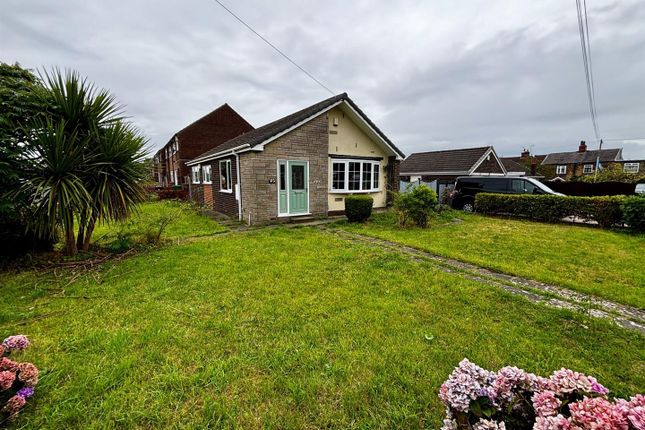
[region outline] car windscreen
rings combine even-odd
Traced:
[[[532,178],[526,178],[526,180],[532,183],[542,190],[550,194],[558,194],[546,185],[541,182],[536,180]]]

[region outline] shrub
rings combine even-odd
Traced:
[[[532,429],[539,430],[562,429],[611,429],[634,430],[643,428],[643,417],[642,412],[645,407],[645,396],[638,394],[628,401],[620,399],[610,402],[607,398],[608,390],[594,378],[563,368],[555,372],[548,378],[537,376],[516,367],[505,367],[496,372],[486,370],[464,359],[441,387],[439,396],[446,408],[447,414],[442,430],[481,429],[496,430],[507,429]]]
[[[645,196],[630,196],[625,199],[622,208],[624,215],[624,219],[629,228],[637,232],[645,232]]]
[[[180,188],[178,189],[173,188],[163,188],[156,191],[159,200],[177,199],[178,200],[188,200],[188,191]]]
[[[15,419],[20,411],[25,405],[28,398],[32,397],[34,393],[34,388],[38,382],[39,371],[32,363],[26,362],[18,362],[13,360],[8,357],[11,353],[21,351],[27,348],[31,344],[25,335],[16,335],[6,338],[0,345],[0,424],[6,421],[11,421]]]
[[[415,225],[423,228],[427,227],[429,217],[436,208],[437,204],[437,194],[426,185],[419,185],[414,187],[396,195],[394,201],[394,205],[399,217],[399,225],[404,226],[411,219]]]
[[[345,198],[345,212],[347,219],[351,222],[360,222],[368,219],[371,215],[373,204],[373,199],[371,196],[363,195],[350,195]]]
[[[475,197],[475,209],[479,212],[489,214],[505,214],[525,217],[535,220],[549,222],[558,222],[569,216],[575,216],[587,220],[595,220],[602,228],[608,228],[617,224],[622,224],[623,213],[621,206],[625,198],[620,196],[581,197],[550,195],[524,195],[481,193]]]

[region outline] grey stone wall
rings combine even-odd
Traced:
[[[327,215],[328,207],[328,123],[327,114],[323,113],[309,122],[268,144],[262,152],[248,152],[240,154],[241,191],[244,221],[249,223],[249,215],[252,224],[261,224],[277,219],[278,210],[277,189],[278,184],[277,169],[277,160],[298,160],[309,161],[309,210],[312,215],[323,216]]]

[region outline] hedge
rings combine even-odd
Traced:
[[[345,198],[345,212],[347,219],[351,222],[360,222],[368,219],[371,215],[373,204],[373,199],[371,196],[363,195],[350,195]]]
[[[479,193],[475,199],[475,210],[480,213],[491,214],[505,214],[524,217],[534,220],[550,222],[560,222],[564,217],[572,216],[595,221],[603,228],[608,228],[618,224],[623,225],[623,211],[622,207],[625,197],[621,196],[584,197],[549,195],[530,195]]]
[[[625,199],[622,208],[625,221],[632,230],[636,232],[645,232],[645,196],[630,196]]]

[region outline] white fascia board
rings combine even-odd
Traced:
[[[493,147],[491,146],[480,158],[468,172],[468,175],[472,175],[475,171],[483,162],[488,156],[488,155],[492,154],[500,167],[501,167],[503,174],[506,176],[507,172],[501,161],[496,154]]]
[[[208,161],[214,160],[221,157],[231,155],[235,153],[244,152],[244,148],[249,147],[248,143],[234,148],[216,153],[208,156],[194,159],[186,163],[187,166],[191,166]]]

